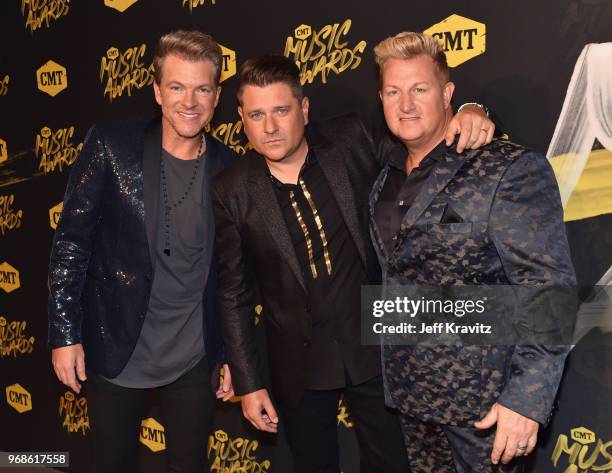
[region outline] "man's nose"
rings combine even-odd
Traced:
[[[400,100],[400,110],[403,112],[407,112],[411,111],[414,106],[414,101],[412,96],[410,93],[406,93],[401,95]]]
[[[268,116],[264,118],[264,129],[265,133],[269,134],[273,134],[274,133],[278,130],[278,126],[276,121],[274,117],[272,116]]]

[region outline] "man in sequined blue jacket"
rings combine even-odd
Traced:
[[[149,391],[159,390],[170,469],[182,472],[203,472],[206,446],[216,390],[218,398],[229,399],[233,392],[227,364],[223,383],[219,387],[219,367],[223,362],[223,345],[217,320],[217,280],[214,241],[215,231],[209,192],[211,179],[235,158],[234,153],[202,130],[210,121],[220,96],[221,50],[211,37],[197,31],[178,31],[161,37],[155,57],[155,97],[162,110],[162,118],[97,124],[88,132],[82,151],[70,175],[50,257],[48,315],[53,367],[60,381],[78,393],[85,379],[92,427],[95,470],[103,472],[136,471],[138,434]]]

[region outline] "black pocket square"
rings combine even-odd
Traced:
[[[460,223],[464,222],[463,218],[459,215],[451,208],[447,205],[444,210],[444,211],[440,220],[440,223],[444,224],[455,223]]]

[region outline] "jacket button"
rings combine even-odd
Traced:
[[[303,345],[305,348],[308,348],[310,344],[308,343],[310,342],[304,342]]]
[[[150,274],[145,274],[145,277],[146,281],[151,281],[152,278]]]

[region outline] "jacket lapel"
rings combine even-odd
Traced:
[[[389,167],[387,164],[382,170],[373,185],[369,198],[370,236],[374,245],[375,250],[380,261],[386,261],[388,257],[387,250],[380,235],[375,216],[375,208],[387,177]]]
[[[251,184],[248,191],[251,193],[257,209],[261,216],[262,224],[266,226],[269,232],[279,249],[284,259],[288,264],[302,287],[306,292],[306,286],[298,260],[284,219],[276,196],[270,180],[266,173],[264,158],[252,152],[248,157],[249,161],[249,181]]]
[[[355,243],[364,266],[367,267],[365,241],[359,223],[359,219],[355,205],[354,193],[347,170],[346,150],[342,147],[333,147],[329,146],[329,142],[319,141],[311,135],[309,137],[309,144],[315,153],[318,162],[326,178],[331,191],[340,210],[346,225]]]
[[[144,139],[143,160],[144,202],[146,231],[151,261],[151,265],[154,266],[156,250],[158,217],[159,209],[160,164],[162,144],[162,136],[161,117],[151,121],[146,130]]]
[[[402,221],[402,229],[406,229],[413,226],[422,213],[427,209],[434,199],[448,184],[462,166],[466,159],[470,159],[479,150],[472,150],[464,156],[459,156],[453,152],[447,152],[445,156],[440,160],[429,177],[423,185],[416,197],[412,205],[406,213]]]

